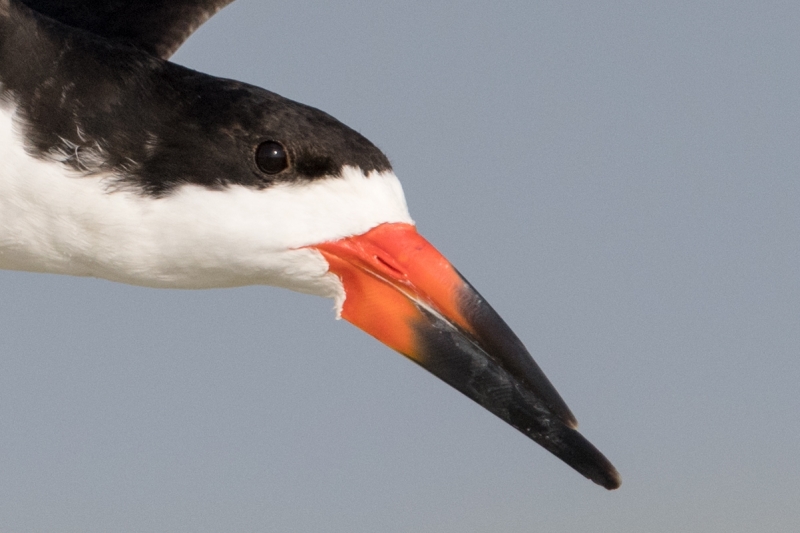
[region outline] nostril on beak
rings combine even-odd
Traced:
[[[391,264],[385,259],[378,255],[373,255],[376,262],[380,264],[389,270],[390,270],[393,275],[398,278],[405,278],[405,274],[400,270]]]

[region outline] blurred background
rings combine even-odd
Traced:
[[[244,80],[326,111],[367,136],[391,158],[420,231],[452,261],[519,335],[580,420],[582,432],[614,462],[624,478],[621,490],[606,492],[437,379],[343,321],[335,321],[330,301],[266,287],[190,292],[137,288],[96,280],[0,271],[0,532],[487,532],[764,532],[793,530],[800,521],[800,252],[800,3],[785,1],[544,2],[422,1],[399,2],[238,0],[201,28],[174,57],[175,62],[216,75]]]

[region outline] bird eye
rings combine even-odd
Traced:
[[[257,165],[261,171],[267,174],[276,174],[281,172],[289,166],[287,152],[283,145],[276,141],[265,141],[258,146],[255,156]]]

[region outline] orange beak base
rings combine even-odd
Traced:
[[[620,487],[620,476],[609,461],[575,429],[577,424],[571,412],[517,337],[491,307],[442,255],[409,224],[393,223],[378,226],[364,234],[313,246],[329,262],[329,270],[341,279],[346,295],[342,310],[342,317],[397,351],[405,355],[481,405],[553,453],[586,477],[608,489]]]

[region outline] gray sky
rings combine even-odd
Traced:
[[[326,111],[363,133],[387,153],[404,185],[410,209],[422,233],[452,260],[520,336],[580,420],[582,431],[615,463],[624,478],[621,490],[610,493],[594,485],[480,407],[345,322],[334,321],[330,301],[263,287],[195,292],[149,290],[87,279],[0,272],[0,459],[0,532],[486,532],[712,532],[790,531],[800,523],[800,266],[800,36],[800,3],[787,1],[688,2],[349,2],[237,0],[194,35],[173,59],[192,68],[253,83]]]

